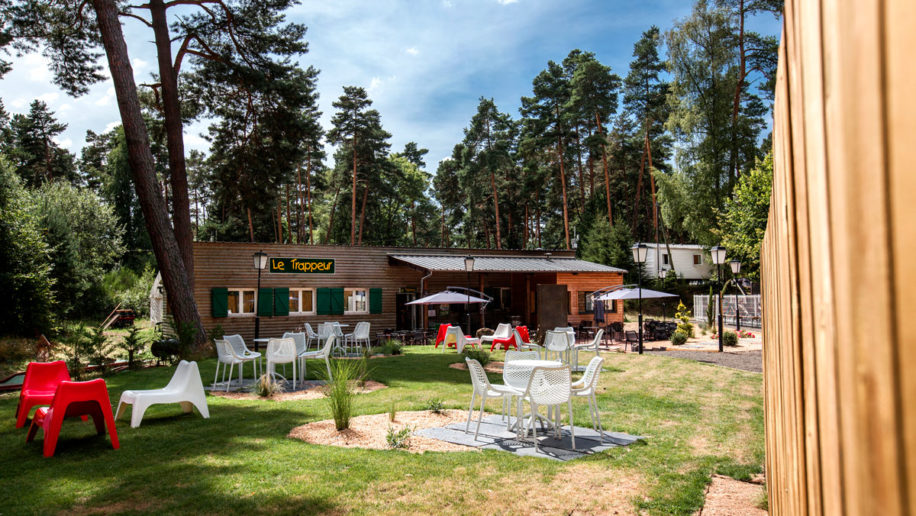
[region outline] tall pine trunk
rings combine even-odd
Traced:
[[[361,204],[360,217],[358,238],[357,243],[358,246],[362,246],[361,245],[365,220],[366,209],[368,193],[368,185],[365,185],[363,192],[363,196]]]
[[[596,110],[595,115],[597,129],[602,141],[602,154],[603,170],[606,193],[607,212],[609,223],[613,227],[612,207],[609,182],[609,175],[607,159],[607,143],[604,138],[603,127],[599,114]]]
[[[496,186],[495,179],[495,175],[491,170],[489,175],[493,197],[495,217],[495,229],[496,249],[501,249],[501,242],[500,221],[498,192]],[[488,241],[488,247],[489,245],[489,239]]]
[[[172,222],[176,239],[187,271],[193,271],[193,237],[191,227],[187,177],[183,141],[183,129],[178,92],[177,73],[173,66],[170,38],[164,0],[150,0],[149,6],[156,47],[162,98],[163,113],[169,162],[169,173],[172,195]],[[194,275],[190,275],[189,280],[193,289]]]
[[[564,163],[564,158],[562,150],[562,137],[560,131],[560,117],[559,106],[556,106],[557,124],[557,157],[559,164],[560,178],[562,190],[562,198],[565,238],[565,244],[567,250],[571,249],[571,243],[569,231],[569,218],[568,213],[567,190]]]
[[[311,164],[310,147],[307,156],[306,187],[308,218],[308,225],[309,237],[308,241],[310,244],[314,244],[313,229],[312,207],[311,196],[311,188],[310,184],[311,168]]]
[[[352,155],[353,160],[352,181],[351,212],[351,232],[350,245],[353,246],[356,238],[356,211],[357,179],[357,164],[356,141],[356,137],[354,133]]]
[[[328,229],[324,239],[324,243],[327,244],[331,234],[333,228],[334,216],[336,209],[337,204],[340,190],[340,183],[338,183],[335,192],[334,201],[333,201],[328,225]]]
[[[741,95],[743,90],[746,73],[745,39],[744,32],[745,10],[744,8],[745,0],[739,0],[739,36],[738,40],[739,48],[739,73],[733,100],[731,146],[730,159],[729,184],[729,192],[733,191],[734,183],[739,174],[738,158],[737,153],[737,120],[739,112]]]
[[[206,332],[202,325],[193,294],[189,272],[186,267],[179,245],[169,221],[168,210],[159,193],[147,129],[141,111],[132,69],[118,14],[118,8],[114,0],[91,0],[97,15],[98,27],[108,60],[126,140],[130,170],[165,288],[168,293],[167,299],[170,311],[177,322],[192,325],[197,331],[195,337],[195,352],[201,352],[207,343]]]

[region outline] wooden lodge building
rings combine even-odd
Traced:
[[[260,336],[275,337],[309,322],[314,328],[316,323],[333,320],[352,325],[359,321],[370,321],[373,334],[381,329],[409,330],[448,322],[466,324],[465,305],[406,305],[409,301],[456,286],[479,290],[494,298],[482,314],[478,305],[471,305],[473,328],[496,326],[499,322],[513,322],[537,329],[540,319],[545,328],[594,320],[590,294],[599,288],[622,284],[625,270],[576,259],[572,251],[539,251],[378,247],[316,246],[215,242],[194,243],[194,294],[204,327],[209,330],[219,325],[227,333],[239,333],[246,338],[253,338],[255,313],[260,316]],[[605,322],[622,321],[622,302],[606,303]],[[254,255],[261,250],[267,254],[267,267],[261,271],[259,291]],[[467,255],[475,258],[473,270],[469,275],[464,268]]]

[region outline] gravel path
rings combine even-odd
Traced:
[[[762,351],[751,351],[735,353],[731,352],[725,352],[721,353],[717,352],[696,351],[678,350],[669,350],[665,351],[647,351],[647,353],[677,358],[694,360],[731,368],[754,372],[762,372]]]

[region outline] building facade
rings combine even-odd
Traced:
[[[260,318],[260,337],[273,337],[302,326],[332,320],[353,325],[359,321],[370,321],[373,330],[422,328],[445,322],[466,324],[465,305],[406,305],[409,301],[453,286],[468,287],[485,293],[494,299],[481,314],[478,306],[470,305],[473,328],[494,327],[501,322],[515,322],[537,328],[538,302],[558,303],[566,308],[569,325],[592,324],[593,312],[590,294],[603,287],[622,284],[625,270],[576,259],[573,252],[512,251],[451,249],[322,246],[211,242],[195,242],[194,247],[194,294],[204,327],[209,331],[219,326],[227,333],[239,333],[248,338],[254,337],[254,317]],[[556,288],[549,300],[538,300],[538,285],[565,285],[566,300],[556,298]],[[622,321],[622,303],[606,304],[605,322]],[[267,267],[262,270],[258,289],[258,272],[254,264],[254,253],[262,251],[267,255]],[[466,256],[474,256],[474,271],[469,273],[464,269]]]
[[[708,280],[715,272],[715,267],[712,263],[707,249],[701,245],[691,244],[671,244],[667,246],[662,243],[645,243],[649,250],[643,269],[645,275],[652,277],[658,277],[660,273],[674,269],[679,279],[692,280]]]

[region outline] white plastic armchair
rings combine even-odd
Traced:
[[[238,334],[224,336],[224,338],[229,344],[238,358],[244,362],[252,362],[253,374],[256,379],[258,375],[259,360],[263,355],[259,352],[251,351],[246,345],[243,338]]]
[[[600,357],[600,350],[599,345],[603,336],[604,331],[603,329],[599,329],[593,339],[589,342],[581,344],[576,344],[573,348],[573,359],[574,370],[578,371],[582,370],[579,365],[579,360],[578,355],[579,351],[594,351],[596,357]]]
[[[294,339],[289,338],[281,338],[279,339],[273,338],[268,341],[266,354],[268,375],[283,377],[275,371],[276,364],[293,363],[293,389],[296,390],[296,382],[297,370],[296,366],[297,362],[296,344]]]
[[[518,400],[517,414],[522,414],[523,401],[527,400],[531,406],[531,416],[524,430],[525,438],[532,429],[539,406],[555,407],[554,414],[556,419],[554,428],[556,437],[560,439],[560,406],[566,403],[568,411],[568,421],[572,438],[572,449],[576,450],[574,425],[572,413],[571,392],[571,374],[568,366],[560,367],[537,367],[533,369],[526,390]],[[538,442],[536,432],[534,432],[534,442],[536,451],[538,451]]]
[[[285,332],[282,337],[285,339],[290,338],[294,340],[296,347],[296,355],[307,351],[307,338],[305,333],[303,332],[296,333],[292,332]]]
[[[301,353],[298,357],[301,364],[302,378],[304,381],[306,375],[307,359],[323,359],[326,364],[329,380],[333,379],[329,361],[337,336],[331,335],[324,341],[324,345],[316,351]]]
[[[371,326],[369,322],[362,321],[357,323],[353,332],[349,334],[349,338],[357,349],[361,349],[363,345],[367,351],[370,347],[370,332]]]
[[[592,358],[588,365],[582,378],[578,381],[571,384],[571,395],[577,397],[585,397],[588,399],[590,415],[592,420],[593,428],[600,433],[603,442],[605,435],[601,426],[600,415],[597,403],[596,392],[599,376],[602,369],[604,358],[597,356]]]
[[[315,332],[312,327],[309,323],[305,323],[304,326],[307,341],[306,342],[306,347],[309,348],[312,342],[317,342],[320,347],[320,341],[318,333]]]
[[[487,398],[503,398],[503,418],[507,417],[507,413],[511,406],[511,396],[519,396],[523,392],[506,385],[492,385],[489,380],[483,367],[477,360],[469,358],[465,358],[471,377],[473,388],[468,417],[466,425],[466,433],[468,433],[471,420],[475,404],[475,397],[480,396],[480,409],[474,436],[475,441],[477,439],[485,405]],[[511,419],[511,413],[509,413],[509,419]]]
[[[132,405],[131,422],[131,427],[136,428],[140,426],[144,413],[148,407],[155,404],[180,403],[184,413],[192,413],[192,406],[197,408],[203,418],[208,419],[209,413],[204,390],[197,363],[182,360],[178,365],[175,372],[166,387],[161,389],[145,390],[125,390],[121,395],[115,419],[119,419],[125,412],[128,405]]]
[[[211,388],[216,388],[220,365],[223,365],[223,374],[222,383],[226,384],[226,391],[228,392],[232,377],[233,369],[235,365],[239,365],[239,384],[241,387],[242,381],[242,367],[244,360],[236,355],[231,345],[226,340],[218,339],[214,341],[218,360],[213,383]],[[228,381],[226,378],[226,365],[230,365],[229,370]]]

